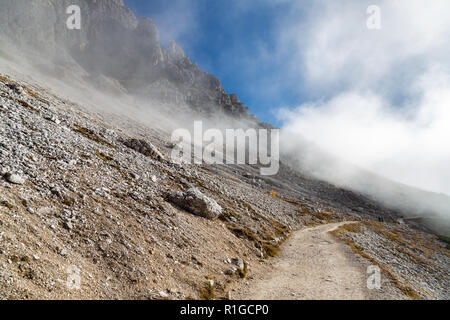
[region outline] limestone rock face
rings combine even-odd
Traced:
[[[178,60],[178,61],[186,58],[186,56],[184,52],[180,46],[174,41],[171,41],[170,44],[170,54],[173,59]]]
[[[19,48],[28,48],[33,56],[39,55],[45,59],[57,63],[60,68],[73,70],[79,68],[83,71],[85,79],[103,79],[102,83],[117,83],[116,87],[122,92],[141,97],[155,99],[165,103],[187,105],[198,111],[209,113],[223,112],[233,117],[259,122],[254,116],[248,114],[248,108],[234,95],[228,95],[217,78],[203,71],[186,56],[182,48],[172,41],[168,50],[159,44],[159,30],[150,18],[137,18],[122,0],[2,0],[0,15],[0,40],[7,40]],[[70,30],[65,26],[69,16],[66,11],[70,5],[79,5],[81,12],[81,30]]]

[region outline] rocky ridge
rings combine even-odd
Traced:
[[[208,114],[221,112],[236,118],[246,119],[258,125],[259,121],[239,99],[237,95],[226,93],[218,79],[202,70],[186,56],[182,49],[173,41],[167,49],[159,43],[159,31],[151,19],[145,18],[137,18],[124,4],[122,0],[53,0],[49,1],[33,0],[4,0],[0,14],[0,36],[21,49],[28,48],[33,56],[41,56],[44,60],[53,61],[56,66],[52,72],[53,76],[60,78],[69,72],[81,74],[83,79],[103,90],[114,91],[118,93],[153,99],[172,105],[187,105],[196,110]],[[69,30],[66,26],[66,9],[71,5],[77,5],[81,8],[82,20],[81,30]]]

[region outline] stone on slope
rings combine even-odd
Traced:
[[[13,184],[22,185],[25,183],[25,179],[19,175],[17,174],[7,173],[5,176],[6,181]]]
[[[196,215],[209,219],[214,219],[218,217],[222,214],[222,207],[218,205],[216,201],[208,197],[195,188],[192,188],[188,190],[183,192],[169,192],[166,197],[168,201],[189,212]]]

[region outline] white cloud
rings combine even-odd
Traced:
[[[291,19],[280,25],[280,50],[292,50],[291,69],[296,71],[302,81],[299,85],[308,88],[315,100],[282,113],[286,129],[316,144],[321,148],[357,165],[398,181],[432,191],[450,193],[450,42],[450,20],[445,12],[450,12],[450,2],[443,0],[431,1],[417,0],[377,1],[377,2],[341,0],[337,1],[321,1],[311,9],[305,19]],[[379,5],[382,13],[382,29],[378,31],[366,29],[366,8],[372,4]]]
[[[381,30],[369,30],[366,26],[368,1],[339,0],[341,1],[323,1],[308,12],[309,16],[306,20],[306,26],[303,19],[291,20],[291,25],[284,26],[287,36],[283,42],[297,44],[296,56],[293,60],[294,65],[303,65],[307,81],[321,89],[325,86],[384,88],[379,82],[387,77],[392,77],[395,71],[401,71],[408,75],[418,74],[421,68],[428,67],[430,62],[437,59],[448,65],[449,47],[447,41],[450,31],[450,20],[442,13],[450,11],[450,2],[438,0],[432,2],[421,0],[377,1],[381,11]]]

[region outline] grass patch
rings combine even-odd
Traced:
[[[230,228],[231,233],[232,231],[237,237],[241,238],[244,238],[251,241],[259,243],[261,242],[260,238],[252,231],[248,229],[240,227],[234,227]]]
[[[275,257],[278,256],[279,253],[281,249],[280,250],[280,246],[271,244],[263,244],[263,248],[266,254],[271,257]]]
[[[447,244],[448,244],[447,247],[448,248],[450,247],[448,246],[450,243],[450,237],[442,235],[438,235],[438,239],[443,242]]]
[[[361,223],[351,223],[340,226],[339,228],[329,232],[331,234],[335,236],[335,237],[342,238],[343,235],[347,233],[358,233],[362,232],[362,227]]]
[[[318,212],[314,214],[313,215],[313,216],[322,221],[328,222],[332,222],[333,220],[332,214],[331,216],[330,214],[323,212]]]
[[[72,199],[67,199],[63,201],[62,200],[63,205],[65,205],[69,207],[73,206],[74,202]]]
[[[208,281],[207,283],[206,281],[200,291],[200,298],[203,300],[213,300],[217,299],[216,293],[215,292],[214,285],[213,285]]]
[[[110,161],[114,161],[114,158],[97,150],[95,152],[96,154],[102,161],[106,162]]]
[[[238,178],[228,177],[228,180],[232,181],[236,183],[241,183],[241,180],[237,179]]]
[[[248,271],[248,265],[246,261],[242,262],[244,263],[244,268],[242,269],[238,268],[236,271],[236,273],[241,279],[245,279],[247,277]]]
[[[57,157],[53,156],[45,156],[46,158],[53,161],[57,161],[59,159]]]
[[[351,224],[346,224],[341,227],[346,231],[353,233],[360,233],[362,230],[362,225],[359,223],[349,223]]]
[[[277,257],[281,249],[281,245],[288,239],[291,234],[285,235],[281,238],[280,238],[276,244],[272,244],[272,239],[269,240],[263,239],[249,229],[235,226],[230,228],[229,227],[230,231],[234,233],[237,237],[245,239],[255,243],[258,247],[262,248],[265,257]]]
[[[97,150],[95,152],[98,157],[106,164],[116,169],[122,174],[125,179],[126,177],[128,181],[129,179],[122,171],[117,161],[112,157]]]
[[[75,123],[74,126],[74,131],[82,135],[88,139],[103,145],[107,146],[111,148],[114,148],[114,146],[107,141],[99,137],[93,130],[83,127],[80,125]]]
[[[0,75],[0,81],[6,84],[7,83],[9,82],[8,78],[4,77],[5,76]]]
[[[23,100],[18,100],[17,102],[23,107],[36,113],[39,113],[38,110],[25,101]]]
[[[283,197],[279,198],[286,202],[296,206],[300,206],[300,208],[303,204],[304,206],[304,202],[299,200],[285,198]]]
[[[50,105],[50,102],[44,99],[37,94],[33,91],[27,87],[24,87],[27,92],[27,94],[35,99],[40,101],[45,104]]]
[[[128,182],[129,183],[131,183],[131,180],[129,176],[126,172],[121,169],[120,164],[119,162],[112,157],[97,150],[95,152],[98,157],[104,162],[104,164],[109,166],[117,170],[124,180]]]
[[[409,256],[410,258],[414,260],[418,263],[420,263],[425,266],[436,268],[436,269],[440,267],[439,266],[429,259],[419,256],[416,254],[411,250],[407,248],[405,248],[401,246],[397,246],[396,249],[399,252]]]
[[[10,210],[14,208],[14,206],[7,201],[0,201],[0,206],[6,207],[6,208],[10,209]]]

